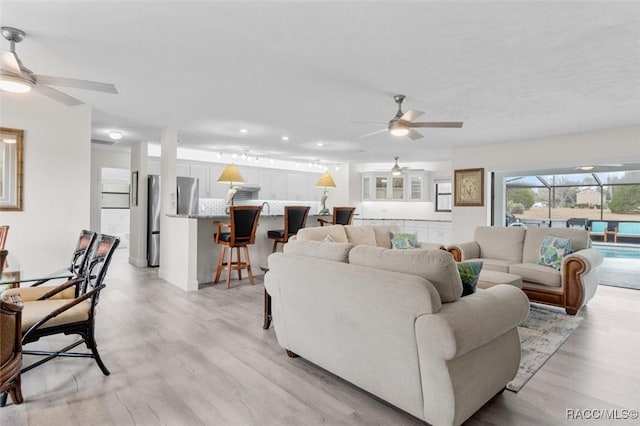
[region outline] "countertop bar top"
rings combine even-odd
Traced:
[[[438,219],[427,219],[405,218],[386,218],[364,217],[356,217],[353,219],[366,220],[370,220],[393,221],[416,221],[433,222],[437,222],[450,223],[451,221],[452,220]]]

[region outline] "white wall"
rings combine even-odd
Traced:
[[[23,95],[1,93],[0,98],[0,126],[24,129],[24,184],[23,211],[13,212],[0,212],[0,223],[11,226],[6,247],[20,261],[23,278],[36,277],[56,271],[68,265],[81,229],[90,227],[91,138],[91,109],[85,105],[68,107],[35,93]]]
[[[557,136],[540,139],[457,148],[453,150],[452,161],[453,169],[485,168],[485,207],[453,207],[452,216],[453,228],[452,241],[457,242],[471,240],[476,226],[489,224],[491,204],[490,195],[490,173],[495,172],[559,168],[572,168],[584,164],[633,163],[640,162],[640,127],[631,127],[584,133]]]

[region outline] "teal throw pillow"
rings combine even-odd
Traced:
[[[560,238],[549,235],[546,235],[540,247],[537,263],[541,265],[550,266],[558,270],[560,270],[563,258],[572,252],[572,245],[570,239]]]
[[[483,264],[481,261],[469,261],[465,262],[458,262],[457,265],[463,286],[462,296],[466,296],[475,292],[478,280]]]
[[[394,249],[418,249],[419,245],[416,234],[410,233],[400,233],[390,232],[390,237],[393,250]]]

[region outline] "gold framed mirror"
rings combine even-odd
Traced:
[[[21,211],[23,198],[23,170],[24,130],[0,127],[0,211]]]

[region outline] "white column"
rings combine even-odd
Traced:
[[[130,230],[129,253],[129,263],[137,267],[143,267],[147,266],[146,254],[147,242],[147,194],[148,154],[147,156],[148,144],[145,142],[139,142],[131,146],[131,167],[132,177],[137,171],[137,206],[133,197],[130,209]],[[136,191],[132,186],[131,190],[134,195]]]

